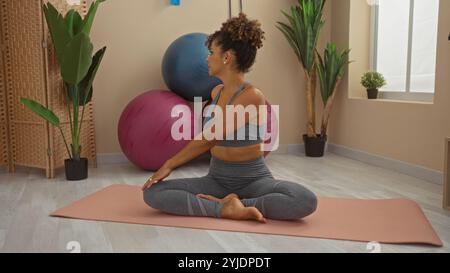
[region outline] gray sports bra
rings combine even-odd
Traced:
[[[245,125],[234,131],[234,136],[228,135],[224,140],[220,140],[216,145],[218,146],[231,147],[240,147],[253,145],[258,144],[263,142],[263,136],[265,132],[265,125],[258,126],[255,124],[247,122]],[[218,94],[214,99],[209,109],[211,109],[206,116],[204,122],[204,129],[210,126],[209,122],[214,118],[213,114],[213,109],[216,106],[220,96],[223,89],[223,85]],[[234,94],[226,105],[229,105],[233,102],[235,98],[241,94],[249,84],[246,81]]]

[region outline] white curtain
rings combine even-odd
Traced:
[[[377,70],[384,75],[388,84],[380,90],[389,91],[406,91],[409,28],[410,16],[410,0],[379,0],[379,9],[377,43]],[[410,92],[419,92],[434,93],[435,85],[436,54],[439,2],[439,0],[414,0],[413,30],[412,39],[411,64],[411,71]]]

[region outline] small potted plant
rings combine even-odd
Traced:
[[[82,180],[87,178],[88,172],[88,165],[87,158],[81,158],[81,145],[80,136],[84,115],[85,106],[91,101],[93,92],[93,82],[102,59],[106,50],[105,46],[93,54],[93,45],[90,38],[90,32],[98,6],[105,0],[97,0],[92,3],[84,20],[78,12],[72,9],[64,16],[58,12],[56,8],[49,2],[43,6],[45,17],[52,39],[60,69],[61,75],[64,82],[64,96],[69,116],[71,139],[70,147],[64,134],[58,117],[49,109],[37,102],[26,98],[21,98],[21,102],[28,108],[51,124],[59,129],[62,135],[69,158],[65,160],[65,172],[67,180]]]
[[[361,79],[361,84],[366,88],[368,96],[368,99],[377,99],[378,97],[378,89],[386,85],[386,82],[384,77],[381,73],[372,71],[369,71],[364,74]]]

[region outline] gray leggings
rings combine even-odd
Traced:
[[[317,200],[315,194],[300,184],[282,180],[275,179],[266,165],[264,156],[254,160],[234,162],[221,160],[212,156],[210,163],[209,173],[204,177],[173,179],[160,181],[144,191],[144,201],[151,207],[170,214],[192,216],[220,217],[223,204],[219,202],[198,198],[195,194],[205,194],[214,196],[218,198],[223,198],[233,192],[238,195],[245,207],[256,207],[266,218],[280,220],[296,220],[308,216],[316,210]]]

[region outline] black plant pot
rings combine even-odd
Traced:
[[[367,89],[368,99],[377,99],[378,97],[378,89]]]
[[[306,156],[311,157],[323,157],[324,153],[325,145],[327,141],[327,134],[323,137],[319,134],[318,133],[316,138],[312,137],[308,137],[306,134],[302,136],[305,144],[305,150]]]
[[[75,181],[78,180],[83,180],[87,178],[88,176],[88,159],[86,158],[80,158],[80,160],[67,159],[64,161],[65,165],[65,169],[66,179]]]

